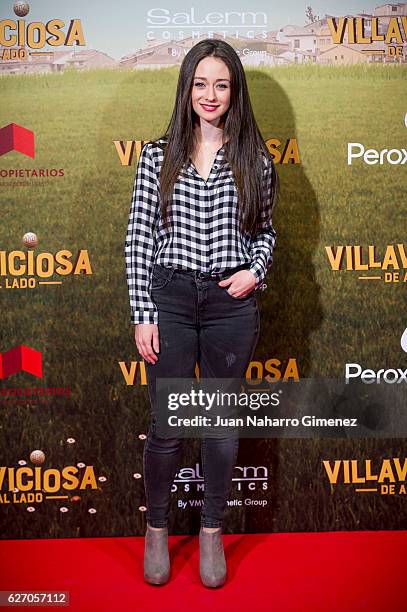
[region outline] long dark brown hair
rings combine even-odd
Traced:
[[[262,207],[271,215],[279,190],[278,176],[271,155],[264,142],[254,117],[243,66],[233,47],[224,41],[215,39],[205,39],[193,46],[185,56],[180,68],[174,109],[169,124],[161,138],[167,140],[160,176],[160,209],[164,224],[168,227],[170,206],[174,185],[183,166],[194,152],[194,125],[199,118],[193,109],[191,95],[195,73],[198,63],[204,58],[210,56],[222,59],[230,71],[231,87],[230,106],[221,119],[224,126],[223,136],[225,156],[233,172],[238,192],[238,206],[241,231],[254,235],[260,226],[260,208]],[[265,202],[263,183],[264,163],[261,152],[272,162],[272,186]],[[261,220],[264,222],[264,211]]]

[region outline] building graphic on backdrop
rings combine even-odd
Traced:
[[[21,19],[5,19],[0,22],[0,75],[9,74],[55,73],[71,69],[77,70],[103,68],[151,69],[175,66],[179,66],[188,50],[204,37],[223,39],[234,47],[241,58],[242,64],[248,66],[279,66],[298,64],[342,65],[360,63],[405,63],[407,54],[407,3],[378,4],[370,14],[362,12],[351,15],[329,15],[308,17],[309,23],[303,25],[287,24],[279,29],[269,30],[265,13],[235,13],[240,19],[239,24],[224,26],[229,17],[228,13],[209,13],[200,15],[199,27],[194,26],[195,20],[185,13],[185,22],[180,27],[177,39],[174,30],[162,31],[167,26],[151,25],[154,29],[146,32],[146,45],[130,52],[117,60],[104,52],[87,46],[84,27],[80,20],[72,20],[69,25],[55,18],[46,24],[25,22]],[[164,9],[149,9],[150,23],[155,15],[154,11],[164,11]],[[218,15],[219,25],[214,25],[213,15]],[[172,35],[169,39],[164,38],[164,33]]]

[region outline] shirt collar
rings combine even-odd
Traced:
[[[213,162],[212,168],[209,176],[206,182],[209,183],[214,176],[218,173],[219,169],[224,162],[225,158],[225,145],[223,145],[217,152]],[[194,165],[191,159],[189,157],[186,167],[188,173],[201,178]]]

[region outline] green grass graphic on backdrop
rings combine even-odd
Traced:
[[[137,360],[130,322],[123,249],[135,168],[121,166],[113,140],[152,140],[165,130],[173,107],[178,71],[174,68],[162,70],[69,72],[53,75],[1,77],[0,84],[2,105],[1,127],[13,121],[35,132],[36,156],[34,160],[13,152],[0,158],[0,168],[64,168],[65,177],[38,182],[42,187],[1,187],[1,250],[20,250],[23,233],[34,230],[40,238],[39,251],[89,249],[93,277],[68,277],[62,285],[21,291],[2,288],[2,351],[22,342],[44,352],[44,386],[70,386],[73,398],[45,407],[2,407],[2,465],[15,465],[37,447],[47,453],[46,467],[60,467],[84,461],[109,479],[95,492],[84,492],[79,506],[57,501],[38,504],[31,515],[21,506],[4,505],[2,537],[128,535],[142,532],[143,518],[137,507],[143,503],[142,480],[134,480],[133,473],[142,471],[142,444],[137,435],[147,427],[148,399],[146,387],[127,387],[117,362]],[[279,237],[273,268],[268,277],[269,289],[260,296],[262,334],[255,357],[259,362],[275,356],[285,364],[290,357],[297,358],[300,376],[343,377],[344,363],[355,360],[368,368],[405,367],[405,355],[400,348],[400,337],[405,327],[405,285],[357,281],[357,272],[331,272],[323,247],[341,244],[377,245],[379,252],[388,244],[403,242],[405,234],[406,186],[404,166],[346,165],[347,142],[357,142],[376,149],[404,147],[406,130],[404,123],[406,66],[367,66],[345,67],[294,66],[246,72],[255,114],[264,139],[298,139],[302,165],[278,165],[282,194],[273,220]],[[403,441],[257,441],[256,463],[271,467],[272,499],[265,514],[233,510],[227,517],[230,529],[291,531],[306,530],[397,528],[402,525],[400,498],[359,497],[343,487],[332,493],[321,467],[321,459],[399,456]],[[187,531],[197,522],[197,512],[178,516],[172,530]],[[241,441],[240,465],[253,462],[253,441]],[[29,375],[20,374],[7,381],[8,386],[29,386],[34,384]],[[199,459],[196,443],[187,447],[183,465],[192,465]],[[63,515],[57,509],[65,503],[72,511]],[[64,441],[73,436],[77,443],[70,446]],[[88,506],[99,511],[89,516]]]

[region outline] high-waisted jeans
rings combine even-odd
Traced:
[[[151,296],[158,309],[159,348],[158,359],[155,364],[146,363],[147,382],[151,405],[151,419],[144,449],[144,477],[148,523],[153,527],[166,527],[168,522],[171,488],[180,463],[181,449],[181,440],[176,438],[159,438],[156,434],[156,378],[195,378],[195,362],[199,364],[200,378],[230,378],[243,379],[257,344],[260,328],[257,298],[254,291],[242,298],[235,298],[228,293],[227,287],[220,287],[217,282],[245,266],[232,269],[214,278],[207,274],[194,271],[187,272],[154,264],[152,277]],[[222,527],[224,514],[232,482],[232,476],[237,457],[239,439],[235,432],[227,432],[224,437],[203,437],[201,445],[201,456],[204,481],[204,499],[201,514],[201,525],[205,527]]]

